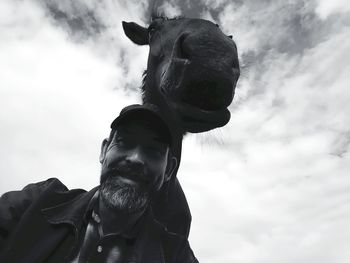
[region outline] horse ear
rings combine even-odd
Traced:
[[[122,24],[125,35],[133,42],[138,45],[147,45],[149,44],[148,37],[148,32],[147,28],[141,26],[133,22],[127,22],[123,21]]]

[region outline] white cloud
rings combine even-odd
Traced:
[[[178,5],[176,5],[174,1],[164,1],[161,5],[157,7],[157,12],[158,12],[162,13],[168,17],[173,17],[178,16],[182,14],[181,9]]]
[[[350,5],[349,1],[345,0],[335,0],[331,1],[323,0],[317,0],[317,6],[316,11],[320,16],[322,19],[326,19],[328,17],[333,14],[342,13],[346,13],[350,12]]]
[[[104,52],[96,52],[95,47],[71,42],[63,30],[52,25],[42,8],[32,2],[23,2],[1,1],[2,9],[7,16],[3,17],[0,38],[0,51],[1,91],[0,102],[2,109],[0,114],[1,128],[1,170],[3,175],[11,179],[1,185],[1,192],[11,189],[17,189],[30,182],[40,181],[49,177],[58,177],[70,187],[90,188],[98,183],[99,175],[98,155],[101,141],[109,132],[109,124],[118,114],[121,108],[129,103],[135,103],[141,101],[133,93],[129,95],[121,90],[127,83],[122,70],[111,57],[106,57]],[[141,69],[137,81],[141,82]]]
[[[232,31],[236,37],[241,55],[254,50],[257,54],[247,75],[242,78],[232,106],[232,117],[229,125],[221,130],[188,138],[183,151],[183,160],[180,172],[193,214],[191,243],[201,262],[337,262],[348,262],[349,252],[345,245],[350,242],[350,233],[345,223],[350,214],[348,207],[350,181],[347,175],[350,168],[349,139],[349,107],[350,93],[348,89],[350,49],[347,39],[349,29],[345,24],[332,31],[323,31],[322,41],[303,47],[299,52],[286,53],[279,47],[292,31],[293,24],[285,24],[286,20],[292,23],[290,18],[312,12],[312,9],[295,8],[280,2],[265,6],[261,9],[246,2],[237,9],[230,5],[222,12],[221,21],[225,30]],[[308,30],[320,32],[319,23],[314,23]],[[288,14],[282,10],[293,10],[293,14]],[[269,49],[264,50],[264,46],[269,45]],[[200,175],[195,177],[190,174]]]

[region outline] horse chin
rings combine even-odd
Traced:
[[[170,106],[179,118],[182,124],[183,129],[188,132],[193,133],[199,133],[207,131],[224,126],[229,122],[230,118],[230,113],[228,109],[224,109],[212,111],[204,110],[194,106],[185,103],[177,102],[171,102]]]
[[[202,105],[190,99],[186,99],[186,90],[190,90],[186,87],[206,86],[199,82],[194,82],[191,80],[195,77],[201,78],[200,77],[197,72],[191,68],[191,62],[185,59],[172,59],[165,70],[163,72],[160,83],[160,91],[169,105],[172,111],[181,123],[182,129],[187,132],[198,133],[208,131],[226,125],[230,119],[230,113],[227,107],[231,104],[233,97],[232,90],[235,85],[231,79],[225,75],[224,81],[217,81],[217,86],[221,85],[224,95],[220,96],[225,99],[223,99],[213,107],[206,107],[209,105]],[[210,72],[206,75],[213,75]],[[221,75],[218,77],[214,74],[218,79]],[[208,95],[210,97],[210,91]]]

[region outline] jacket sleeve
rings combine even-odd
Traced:
[[[52,181],[58,179],[52,178],[45,181],[37,183],[30,184],[25,187],[19,191],[11,191],[4,194],[0,197],[0,250],[2,249],[7,239],[15,228],[18,223],[23,215],[31,204],[35,200],[39,197],[40,193],[42,193]]]
[[[177,256],[176,263],[199,263],[192,250],[190,247],[188,240],[184,240],[184,241],[181,247]]]

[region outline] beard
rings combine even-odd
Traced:
[[[101,175],[101,179],[100,196],[105,205],[110,209],[115,210],[122,211],[128,213],[132,213],[140,211],[145,210],[148,205],[150,198],[150,193],[144,187],[137,185],[133,185],[125,183],[119,180],[118,176],[116,175],[114,170],[114,173],[109,172],[105,174]]]

